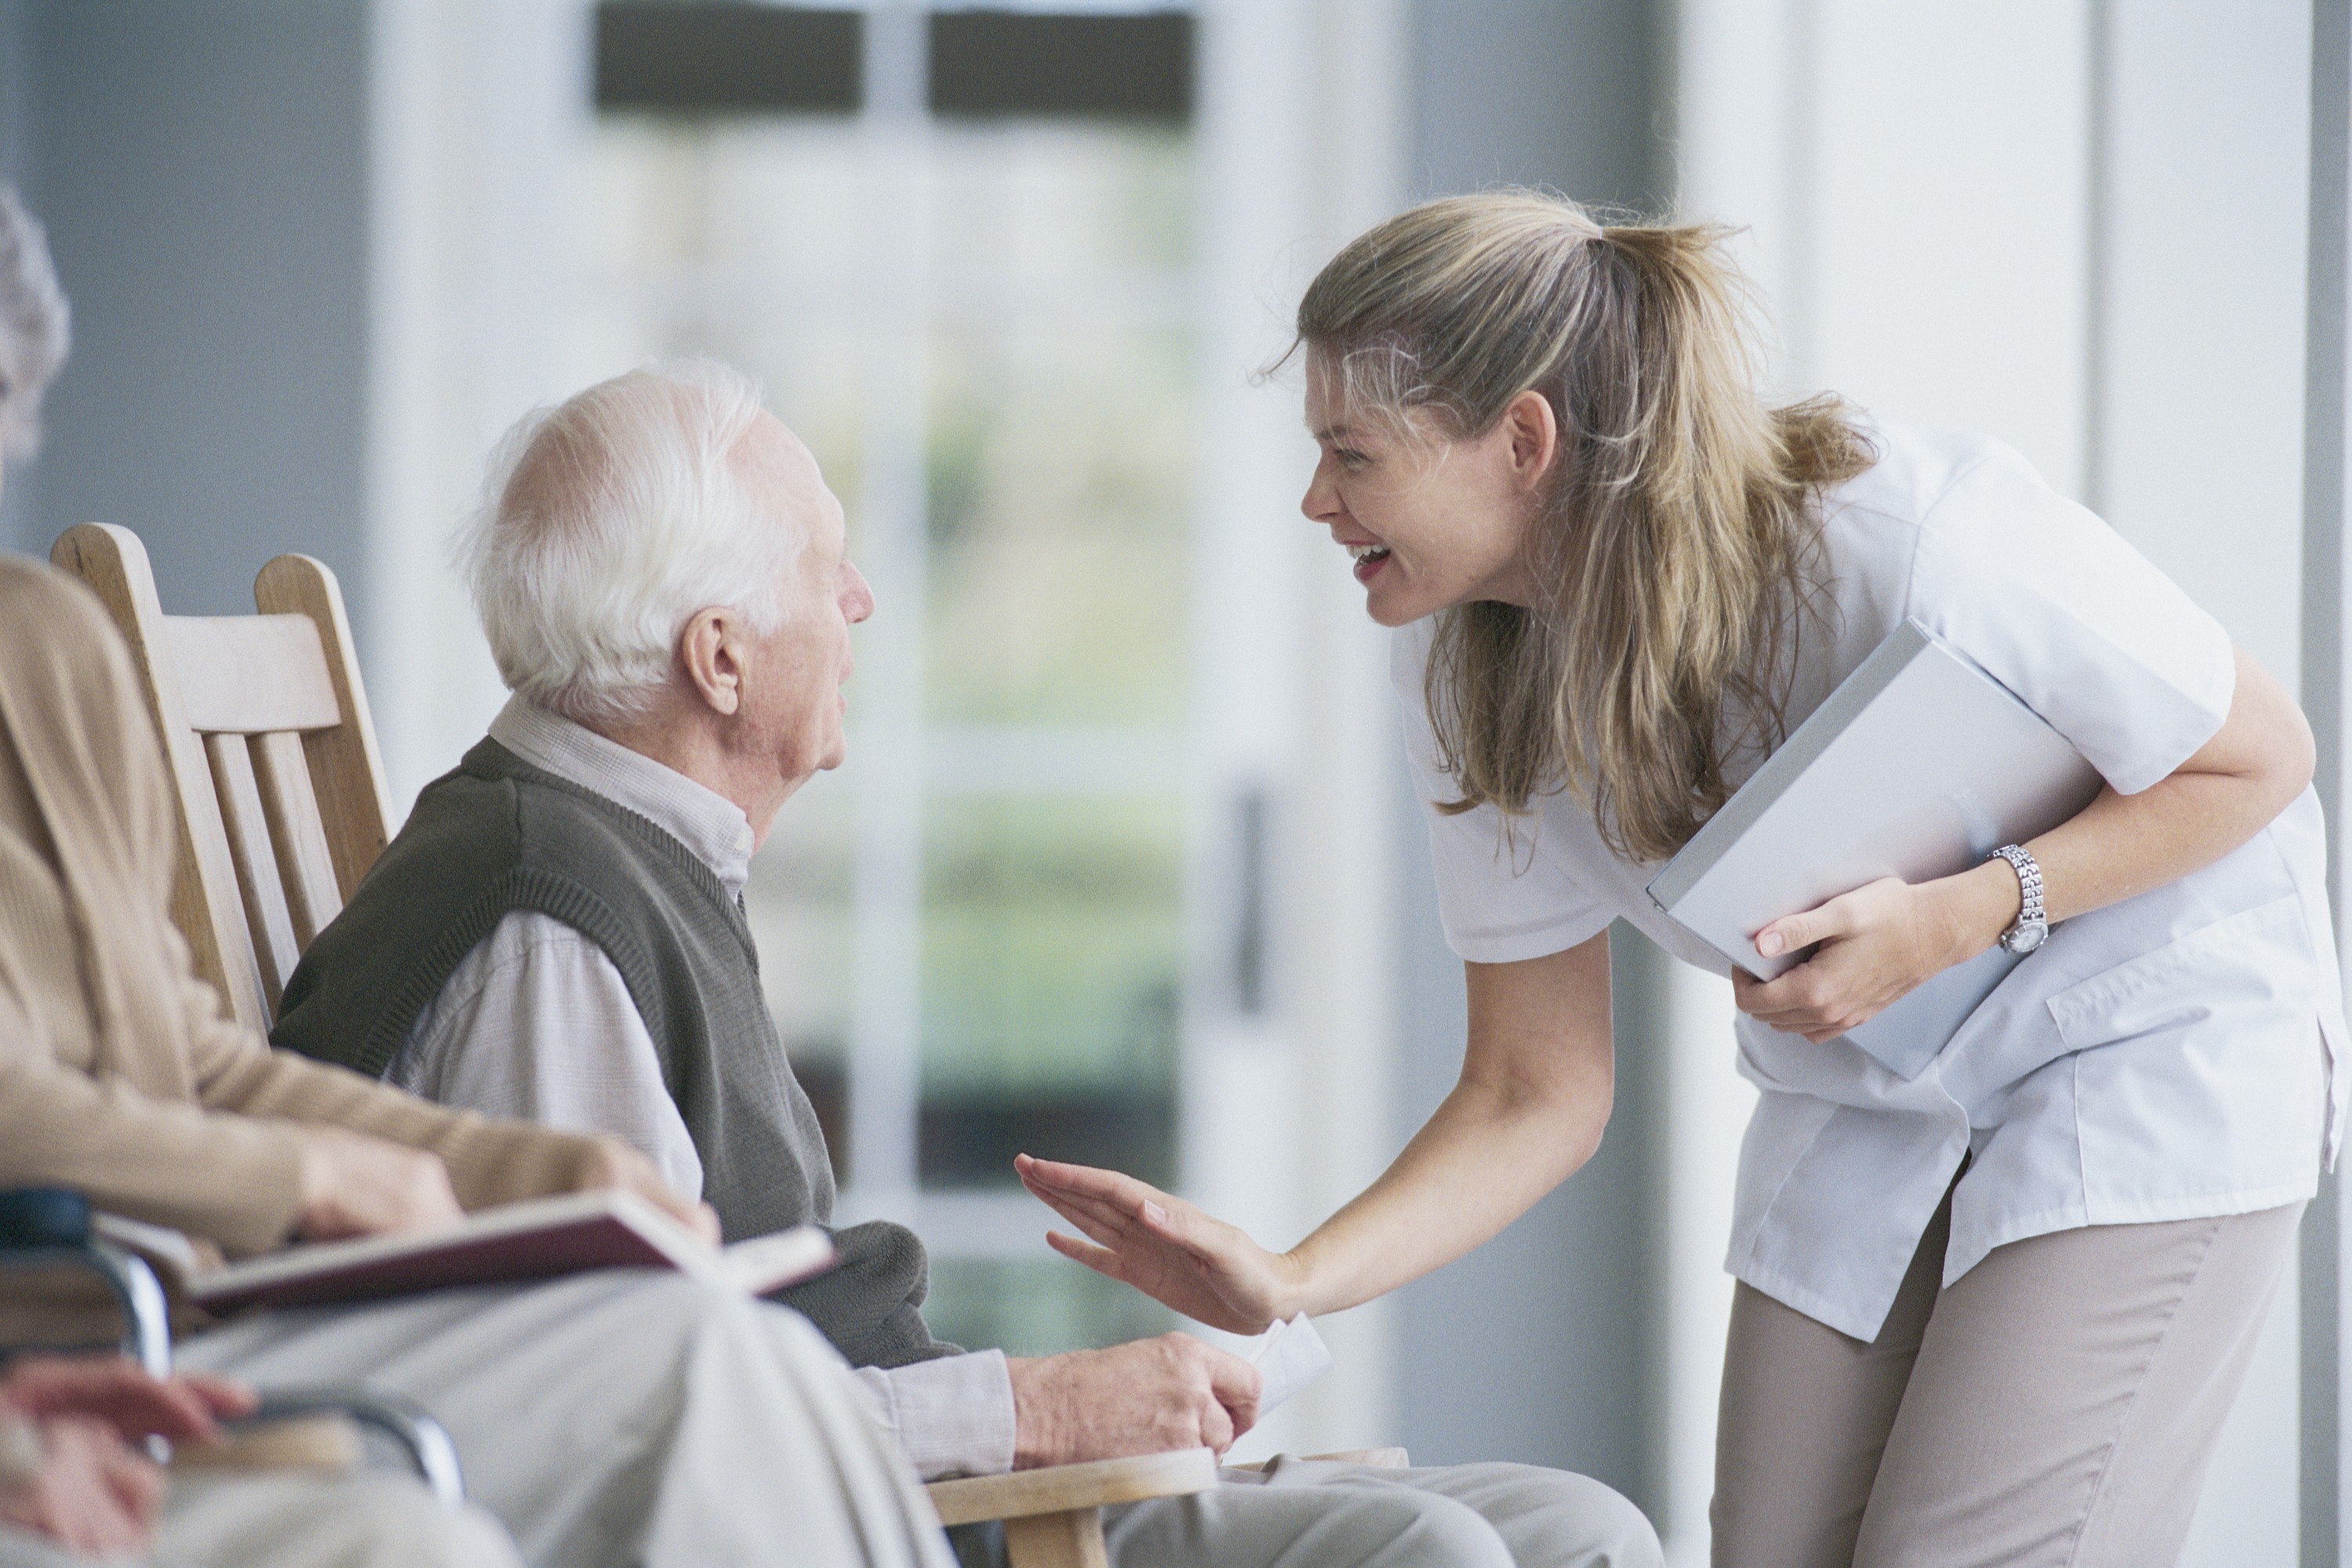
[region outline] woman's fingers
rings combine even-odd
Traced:
[[[1800,950],[1837,933],[1834,928],[1834,900],[1815,910],[1786,917],[1769,923],[1758,932],[1755,942],[1756,951],[1765,958],[1774,958]]]
[[[1133,1239],[1133,1232],[1122,1216],[1103,1211],[1099,1206],[1072,1200],[1048,1196],[1042,1198],[1062,1217],[1083,1231],[1092,1239],[1106,1246],[1114,1246]]]
[[[1015,1168],[1025,1180],[1033,1180],[1053,1188],[1110,1202],[1134,1213],[1149,1201],[1166,1205],[1171,1201],[1165,1194],[1135,1178],[1118,1172],[1036,1159],[1023,1153],[1015,1157]]]
[[[1090,1214],[1102,1225],[1123,1231],[1140,1227],[1140,1221],[1133,1213],[1108,1200],[1088,1194],[1033,1182],[1024,1178],[1024,1184],[1033,1196],[1074,1218],[1079,1213]]]
[[[1047,1244],[1059,1253],[1108,1277],[1124,1283],[1132,1283],[1124,1268],[1124,1261],[1118,1252],[1092,1246],[1056,1231],[1047,1231]]]

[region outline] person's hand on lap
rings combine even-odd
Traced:
[[[86,1356],[40,1356],[15,1363],[0,1384],[0,1409],[37,1421],[71,1414],[104,1420],[128,1441],[156,1435],[174,1443],[207,1443],[216,1438],[218,1419],[250,1415],[257,1404],[255,1393],[244,1384],[207,1374],[184,1373],[159,1380],[127,1358]]]
[[[300,1199],[295,1230],[304,1240],[325,1241],[424,1229],[457,1222],[463,1217],[445,1165],[436,1154],[325,1123],[299,1127]]]
[[[669,1185],[651,1161],[635,1149],[617,1140],[602,1136],[594,1138],[578,1177],[579,1190],[614,1190],[629,1192],[650,1202],[708,1243],[717,1247],[722,1238],[719,1220],[711,1205],[687,1198]]]
[[[1034,1359],[1013,1358],[1007,1363],[1015,1398],[1015,1468],[1024,1468],[1204,1447],[1222,1454],[1256,1422],[1261,1377],[1255,1367],[1186,1334],[1171,1333],[1109,1348]]]
[[[196,1374],[159,1380],[126,1358],[38,1357],[16,1363],[0,1381],[0,1419],[11,1420],[8,1442],[18,1447],[12,1479],[0,1486],[0,1521],[48,1537],[75,1553],[100,1556],[143,1550],[149,1543],[167,1489],[163,1470],[133,1443],[154,1435],[183,1444],[216,1441],[218,1418],[250,1414],[257,1401],[249,1387],[226,1379]]]

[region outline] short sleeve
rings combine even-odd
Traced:
[[[1566,825],[1557,808],[1507,821],[1496,808],[1485,805],[1456,815],[1438,811],[1437,803],[1459,798],[1459,792],[1441,766],[1423,695],[1423,675],[1434,622],[1424,620],[1401,629],[1393,639],[1391,674],[1401,701],[1410,771],[1428,817],[1441,921],[1450,948],[1469,963],[1501,963],[1544,956],[1579,945],[1607,927],[1615,911],[1575,874],[1573,858],[1560,854]]]
[[[2220,730],[2234,696],[2235,663],[2231,640],[2220,624],[2094,513],[2053,491],[2021,455],[1996,445],[1957,479],[1924,517],[1906,612],[1974,659],[2073,743],[2118,794],[2134,795],[2170,774]]]

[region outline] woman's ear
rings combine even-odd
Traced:
[[[1530,389],[1517,395],[1507,406],[1500,425],[1507,437],[1510,468],[1522,489],[1533,489],[1545,481],[1559,455],[1559,429],[1552,405],[1539,392]]]
[[[742,699],[742,674],[740,642],[730,610],[714,607],[697,612],[688,622],[677,643],[677,658],[690,687],[706,705],[719,715],[731,716],[739,710]]]

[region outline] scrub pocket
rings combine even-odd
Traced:
[[[2085,1217],[2090,1224],[2160,1220],[2273,1205],[2306,1195],[2318,1168],[2327,1086],[2301,898],[2290,895],[2222,919],[2057,994],[2046,1005],[2071,1056],[2071,1081]]]
[[[2256,1022],[2274,1025],[2284,1013],[2301,1013],[2306,1020],[2315,1010],[2308,994],[2309,942],[2300,895],[2292,893],[2197,929],[2150,952],[2113,967],[2050,997],[2046,1005],[2061,1037],[2071,1051],[2210,1021],[2225,1029]]]

